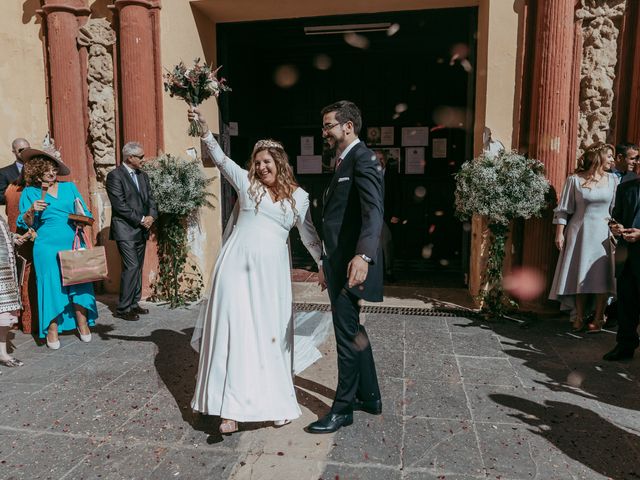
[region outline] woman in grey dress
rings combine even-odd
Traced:
[[[560,252],[549,299],[561,301],[561,310],[571,311],[573,331],[587,330],[594,333],[600,331],[604,322],[604,310],[607,298],[615,294],[615,282],[611,248],[610,247],[608,222],[613,205],[618,181],[615,175],[606,172],[614,162],[614,148],[610,145],[599,143],[590,147],[579,160],[575,173],[566,180],[558,206],[554,211],[553,222],[556,226],[555,243]],[[585,326],[584,321],[589,297],[595,297],[595,313],[593,322]]]

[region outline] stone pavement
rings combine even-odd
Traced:
[[[0,366],[0,407],[4,413],[0,428],[0,479],[281,479],[340,480],[353,479],[464,480],[479,479],[526,480],[602,479],[631,480],[640,478],[640,358],[630,363],[605,364],[598,359],[614,343],[613,334],[572,335],[561,320],[540,321],[525,328],[515,323],[487,324],[468,318],[368,314],[365,319],[377,362],[383,395],[384,413],[378,417],[356,412],[354,425],[329,436],[304,434],[303,427],[326,411],[335,386],[335,352],[331,339],[323,347],[324,357],[295,380],[304,417],[282,428],[259,424],[245,424],[240,434],[220,437],[215,418],[192,416],[189,407],[198,359],[188,344],[196,309],[170,310],[150,303],[151,314],[137,323],[114,319],[108,311],[114,300],[106,296],[100,306],[100,320],[92,343],[83,345],[74,335],[61,336],[63,348],[55,352],[36,344],[32,337],[17,333],[14,339],[15,353],[27,366],[11,369]]]

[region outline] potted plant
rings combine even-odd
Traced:
[[[197,161],[188,161],[168,154],[164,154],[143,166],[149,176],[152,192],[156,201],[159,214],[157,225],[157,235],[159,266],[158,277],[153,285],[153,298],[167,302],[172,309],[199,299],[204,284],[201,272],[195,263],[188,264],[188,229],[195,221],[198,210],[202,207],[213,207],[208,198],[213,194],[206,189],[214,179],[206,178]]]
[[[547,194],[550,189],[550,185],[544,174],[544,166],[540,161],[528,158],[518,152],[502,150],[495,154],[486,152],[473,160],[465,162],[456,176],[455,204],[458,217],[468,221],[474,214],[486,218],[491,238],[488,259],[483,281],[484,286],[480,296],[482,311],[489,318],[500,318],[510,309],[516,308],[517,304],[505,294],[502,283],[502,273],[510,222],[516,219],[526,219],[540,215],[547,205]]]

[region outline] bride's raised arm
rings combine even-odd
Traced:
[[[204,132],[201,137],[201,146],[203,158],[207,154],[213,161],[224,176],[231,184],[236,191],[239,191],[247,186],[248,182],[248,172],[237,164],[226,155],[218,143],[209,129],[206,120],[198,108],[190,107],[188,114],[189,120],[197,119],[201,122]]]

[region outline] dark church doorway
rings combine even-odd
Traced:
[[[387,223],[393,239],[393,281],[402,284],[442,287],[462,287],[469,269],[469,230],[454,215],[454,175],[464,161],[472,157],[477,13],[476,7],[221,24],[217,25],[219,64],[234,90],[221,99],[221,113],[231,158],[244,165],[256,140],[262,138],[273,138],[283,142],[299,182],[310,194],[314,221],[318,227],[322,209],[322,194],[332,176],[330,159],[317,157],[323,154],[320,111],[323,106],[340,99],[351,99],[362,109],[364,126],[359,137],[387,157],[385,206]],[[294,231],[291,238],[294,268],[312,269],[313,262]],[[229,198],[225,193],[223,211],[229,211]]]

